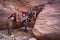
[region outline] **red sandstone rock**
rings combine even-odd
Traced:
[[[49,4],[45,5],[45,6],[42,12],[39,14],[33,29],[33,34],[38,38],[42,40],[50,40],[48,39],[53,40],[60,40],[60,4],[58,3],[56,3],[51,5]]]

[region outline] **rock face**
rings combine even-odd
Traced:
[[[22,14],[23,11],[28,11],[31,10],[32,7],[36,5],[39,5],[42,2],[42,0],[38,0],[36,1],[36,0],[0,0],[0,18],[1,20],[0,20],[0,29],[3,29],[4,28],[5,29],[6,28],[6,24],[8,23],[6,22],[8,17],[11,15],[12,12],[16,12],[16,20],[17,20],[17,22],[20,22],[21,21],[21,18],[20,18]],[[44,0],[43,0],[44,1]],[[10,25],[10,24],[9,25]],[[17,26],[18,27],[18,26]]]
[[[12,25],[12,22],[9,21],[8,18],[11,14],[12,13],[16,12],[16,19],[18,23],[20,20],[20,16],[22,12],[20,11],[25,11],[29,9],[31,7],[25,6],[23,6],[28,4],[24,3],[25,1],[20,0],[22,1],[16,0],[8,0],[10,1],[6,0],[0,0],[0,29],[6,29],[7,28],[6,25],[7,23],[11,23],[8,25]],[[11,27],[12,29],[12,26]]]
[[[60,40],[60,4],[58,3],[53,3],[52,5],[50,4],[45,5],[44,9],[43,10],[38,16],[38,19],[37,17],[36,22],[33,29],[33,33],[38,39],[43,40]]]

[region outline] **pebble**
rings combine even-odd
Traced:
[[[35,38],[31,38],[28,40],[38,40]]]

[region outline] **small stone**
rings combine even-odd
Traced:
[[[31,38],[28,40],[38,40],[35,38]]]

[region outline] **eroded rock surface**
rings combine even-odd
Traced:
[[[36,37],[42,40],[60,40],[60,3],[53,3],[52,5],[50,4],[45,5],[44,9],[43,10],[38,16],[38,17],[34,26],[33,33]]]

